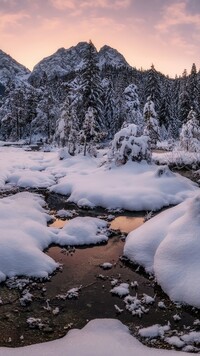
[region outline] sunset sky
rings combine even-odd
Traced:
[[[0,49],[11,55],[16,60],[30,69],[42,59],[52,54],[60,47],[68,48],[75,45],[79,42],[92,40],[97,49],[106,44],[116,49],[123,54],[129,64],[137,68],[149,69],[153,62],[156,69],[171,76],[182,74],[185,67],[189,73],[193,62],[197,65],[198,70],[200,66],[200,0],[68,0],[0,0]]]

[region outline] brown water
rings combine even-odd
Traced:
[[[144,221],[144,217],[124,216],[118,216],[112,220],[110,224],[110,228],[114,230],[119,230],[123,233],[128,233],[142,225]],[[59,228],[63,228],[64,226],[68,221],[69,220],[65,220],[57,218],[56,218],[54,222],[49,225],[52,227]]]
[[[128,233],[133,230],[137,228],[142,225],[144,221],[144,217],[140,217],[122,216],[117,216],[111,223],[110,228],[115,230],[119,230],[118,229],[122,232]]]
[[[51,227],[59,228],[63,228],[64,226],[68,221],[69,220],[64,220],[57,218],[56,218],[53,223],[50,224]]]

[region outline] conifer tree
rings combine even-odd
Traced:
[[[157,114],[156,114],[153,101],[152,101],[150,96],[149,96],[145,105],[144,108],[143,112],[145,124],[144,133],[145,135],[149,136],[152,149],[153,148],[155,148],[158,140],[160,140],[160,131],[158,122],[157,118]]]
[[[197,71],[195,63],[193,63],[190,74],[187,79],[187,90],[189,97],[189,101],[190,107],[192,107],[198,112],[199,109],[198,104],[198,98],[199,94],[198,85]]]
[[[84,157],[88,151],[89,155],[96,156],[95,141],[97,140],[98,132],[96,131],[95,112],[94,108],[93,107],[89,107],[85,115],[85,118],[82,126],[82,130],[80,132],[80,141],[83,145],[83,149]]]
[[[151,68],[147,73],[145,88],[145,95],[147,99],[150,95],[151,97],[151,99],[154,103],[156,112],[159,113],[160,108],[161,96],[161,90],[159,81],[159,77],[158,73],[155,69],[154,65],[152,64]]]
[[[105,126],[108,131],[108,138],[111,138],[117,130],[118,126],[118,119],[115,94],[112,82],[108,79],[106,78],[102,81],[103,95],[103,104],[104,109],[103,110],[103,114]]]
[[[140,109],[140,104],[137,91],[137,87],[135,84],[131,84],[124,90],[123,97],[123,102],[122,111],[124,119],[123,127],[127,126],[132,123],[136,124],[142,131],[143,125],[143,118]]]
[[[191,107],[190,104],[190,98],[188,90],[187,81],[187,72],[188,71],[184,70],[180,82],[179,98],[178,105],[178,118],[182,124],[187,122],[187,118]]]
[[[103,121],[103,105],[102,100],[103,92],[101,83],[100,72],[98,65],[97,53],[96,49],[91,41],[89,41],[88,47],[83,59],[84,64],[84,68],[81,74],[81,79],[82,83],[81,83],[82,105],[83,103],[82,111],[83,115],[82,120],[85,118],[85,114],[87,113],[89,108],[93,108],[93,112],[95,123],[99,130],[99,131],[104,128]]]
[[[193,108],[192,108],[189,113],[187,117],[188,121],[184,124],[183,125],[180,134],[180,145],[184,150],[192,152],[199,152],[200,146],[200,130],[199,123],[197,119],[197,115]]]
[[[129,124],[129,125],[119,130],[115,135],[111,145],[111,148],[108,153],[108,164],[112,164],[113,162],[118,166],[125,164],[129,161],[141,162],[142,160],[146,160],[149,164],[151,161],[151,157],[150,142],[149,137],[145,135],[141,135],[141,130],[137,125],[133,124]]]
[[[75,154],[78,143],[78,124],[75,109],[70,106],[69,98],[67,96],[62,107],[61,112],[60,119],[57,120],[56,130],[55,134],[55,138],[57,142],[60,147],[66,147],[67,150],[70,155],[74,155]]]

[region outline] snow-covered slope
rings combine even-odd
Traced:
[[[84,55],[88,48],[89,43],[85,42],[81,42],[74,46],[68,49],[62,48],[58,49],[55,53],[50,56],[45,58],[37,64],[34,68],[32,73],[30,77],[30,81],[36,81],[45,74],[47,75],[47,78],[51,80],[56,77],[62,77],[74,71],[80,70],[83,66],[83,59]],[[99,61],[99,65],[101,69],[104,64],[115,66],[113,67],[123,67],[125,66],[130,67],[123,56],[116,50],[106,45],[104,45],[97,54]]]
[[[21,77],[21,79],[26,75],[30,73],[30,71],[25,67],[13,59],[12,57],[1,50],[0,51],[0,82],[2,85],[6,85],[10,82],[14,82],[19,80],[19,77]]]
[[[99,64],[100,68],[104,65],[110,65],[119,68],[125,66],[130,68],[130,66],[125,59],[122,54],[120,54],[117,50],[110,47],[106,45],[104,45],[100,50],[98,53],[99,60]]]
[[[68,49],[62,48],[58,49],[55,53],[50,56],[45,58],[38,63],[33,69],[33,71],[30,77],[30,82],[34,77],[34,81],[39,75],[40,77],[46,73],[48,79],[52,79],[57,76],[62,77],[66,75],[71,72],[76,71],[82,67],[83,63],[83,54],[87,49],[89,45],[87,42],[81,42],[74,46]]]

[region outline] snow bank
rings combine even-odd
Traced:
[[[17,170],[12,174],[8,174],[7,179],[7,183],[18,186],[19,187],[28,188],[26,187],[35,188],[46,188],[54,184],[55,184],[55,180],[53,176],[51,174],[44,172],[29,170]]]
[[[40,344],[17,348],[13,349],[4,347],[0,348],[0,356],[33,356],[37,355],[60,356],[66,355],[83,356],[112,356],[110,355],[119,356],[164,356],[162,355],[171,356],[177,356],[177,351],[172,351],[149,348],[141,344],[140,342],[130,335],[127,327],[123,325],[120,321],[112,319],[103,319],[99,320],[97,319],[91,321],[81,330],[76,329],[69,331],[67,335],[61,339]],[[185,352],[179,352],[178,356],[185,356]]]
[[[38,277],[46,277],[56,269],[58,265],[54,260],[42,252],[52,241],[53,237],[53,233],[46,226],[49,217],[42,208],[44,202],[41,197],[27,193],[20,193],[13,196],[5,198],[0,200],[0,281],[5,280],[7,276],[10,277],[17,275],[24,275]]]
[[[85,217],[76,217],[65,224],[63,228],[59,230],[57,237],[58,238],[54,241],[61,246],[66,245],[70,245],[74,246],[77,245],[96,244],[104,242],[108,240],[105,229],[107,226],[107,222],[97,218]]]
[[[20,148],[8,147],[0,147],[0,164],[1,168],[0,175],[0,188],[5,188],[5,184],[9,182],[18,185],[22,187],[46,187],[55,183],[54,177],[44,170],[49,166],[58,154],[55,152],[48,153],[34,152],[27,152]]]
[[[195,197],[187,200],[178,206],[163,212],[150,220],[136,230],[131,232],[127,238],[124,249],[124,255],[134,262],[138,263],[144,267],[149,273],[155,273],[157,281],[165,292],[169,295],[172,300],[181,302],[200,307],[200,302],[199,298],[200,292],[200,261],[199,257],[200,243],[199,235],[200,225],[200,194]]]
[[[200,157],[200,153],[198,152],[193,152],[185,151],[181,150],[178,146],[178,148],[176,148],[172,151],[168,152],[154,152],[152,156],[153,157],[153,161],[160,164],[166,164],[175,166],[179,167],[190,166],[194,166],[194,168],[199,166]]]
[[[43,208],[44,200],[38,195],[25,192],[1,199],[0,200],[0,282],[5,280],[8,277],[12,277],[18,275],[23,275],[35,277],[41,277],[45,278],[55,270],[58,266],[56,262],[42,251],[51,244],[69,245],[96,244],[107,240],[106,230],[107,224],[105,221],[95,218],[73,218],[64,228],[59,230],[47,227],[47,221],[50,219]]]
[[[137,211],[144,210],[159,210],[164,206],[168,206],[172,204],[178,204],[194,193],[198,189],[196,185],[187,179],[169,171],[167,167],[159,167],[155,165],[149,165],[144,162],[129,162],[125,165],[118,167],[115,166],[110,169],[107,165],[102,165],[102,157],[101,153],[97,158],[85,157],[80,155],[61,160],[59,160],[58,152],[26,152],[19,148],[7,147],[0,147],[0,164],[1,168],[0,177],[0,188],[5,188],[8,184],[22,187],[45,188],[50,187],[50,191],[56,192],[69,196],[69,201],[77,203],[81,207],[92,207],[99,206],[110,209],[117,209],[117,208]]]
[[[105,166],[99,167],[95,167],[95,162],[78,156],[71,159],[71,163],[66,161],[67,167],[65,176],[60,179],[57,184],[50,187],[50,191],[66,195],[69,195],[68,201],[82,205],[82,201],[87,202],[88,206],[100,206],[106,208],[113,209],[120,208],[133,211],[148,210],[157,210],[169,205],[179,203],[192,194],[197,189],[196,185],[187,179],[169,171],[167,167],[159,167],[145,163],[129,162],[125,165],[118,167],[114,167],[111,169],[106,169]]]

